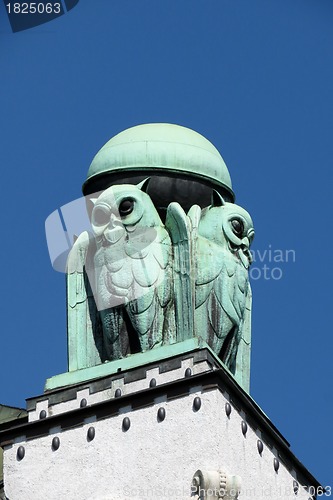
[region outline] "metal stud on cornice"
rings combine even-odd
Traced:
[[[23,446],[19,446],[17,450],[17,458],[18,460],[22,460],[24,458],[25,454],[25,448]]]
[[[125,417],[123,420],[122,424],[122,428],[125,432],[129,430],[131,423],[129,417]]]
[[[248,428],[247,423],[244,421],[242,421],[241,426],[242,432],[245,438]]]
[[[165,408],[161,407],[158,410],[157,414],[157,418],[159,422],[160,422],[164,421],[166,414]]]
[[[47,416],[46,410],[41,410],[39,415],[39,419],[45,419]]]
[[[87,439],[88,441],[92,441],[95,437],[95,428],[93,427],[89,427],[88,431],[87,432]]]
[[[274,469],[276,473],[278,472],[280,464],[279,460],[276,458],[274,458]]]
[[[155,378],[152,378],[150,381],[149,387],[151,388],[156,387],[157,383]]]
[[[297,481],[295,479],[293,482],[293,490],[295,495],[297,495],[299,490],[299,485]]]
[[[115,397],[117,398],[121,396],[122,394],[121,389],[119,388],[117,388],[115,392]]]
[[[192,375],[192,371],[191,368],[188,367],[185,371],[185,377],[187,378],[191,376]]]
[[[80,408],[83,408],[87,406],[87,402],[86,398],[82,398],[84,399],[81,399],[80,404]]]
[[[59,449],[60,445],[60,441],[59,436],[58,438],[57,436],[53,438],[52,443],[52,449],[55,451]]]
[[[231,406],[229,402],[226,402],[225,405],[225,411],[228,418],[229,418],[232,410]]]
[[[263,447],[263,443],[259,438],[257,441],[257,448],[260,455],[262,454],[264,446]]]
[[[193,410],[196,411],[200,410],[201,406],[201,401],[200,396],[199,398],[198,396],[194,398],[193,405]]]

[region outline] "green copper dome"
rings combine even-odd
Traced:
[[[141,175],[146,176],[150,175],[178,177],[198,182],[220,189],[229,194],[229,199],[234,200],[230,175],[226,166],[219,152],[208,140],[198,133],[190,129],[178,125],[162,123],[152,123],[133,127],[119,133],[108,141],[95,156],[90,166],[86,180],[83,186],[83,193],[88,194],[106,188],[113,180],[118,184],[122,177],[126,178]]]

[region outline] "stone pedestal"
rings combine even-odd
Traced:
[[[6,497],[11,500],[33,499],[38,500],[87,500],[200,499],[261,499],[309,499],[319,484],[291,452],[288,443],[253,400],[241,388],[207,346],[192,346],[187,345],[187,352],[175,354],[165,351],[163,359],[144,363],[138,366],[59,388],[55,388],[27,401],[29,422],[4,430],[0,436],[4,452],[4,481]]]

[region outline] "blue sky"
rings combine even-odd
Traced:
[[[168,122],[187,126],[203,134],[219,149],[229,168],[238,203],[249,210],[254,219],[256,234],[254,246],[258,279],[253,280],[253,342],[251,394],[291,444],[296,455],[325,486],[331,484],[332,416],[332,269],[330,254],[332,244],[333,72],[333,3],[329,0],[181,0],[121,0],[80,0],[79,4],[66,15],[39,27],[13,34],[5,14],[4,4],[0,4],[0,96],[2,215],[2,322],[0,403],[24,407],[25,398],[41,394],[46,378],[66,370],[65,278],[51,268],[44,233],[44,220],[55,209],[79,197],[89,164],[98,150],[109,138],[125,128],[146,122]],[[269,251],[294,250],[295,257],[283,263],[269,259]],[[282,279],[274,279],[270,273],[276,266],[282,271]],[[264,278],[264,264],[271,269]]]

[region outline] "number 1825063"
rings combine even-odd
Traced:
[[[15,2],[9,2],[6,6],[8,14],[61,14],[61,3],[53,3],[47,2],[49,3],[35,2],[25,2],[21,3]]]

